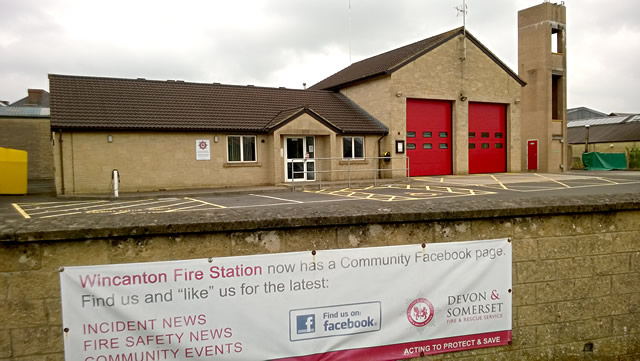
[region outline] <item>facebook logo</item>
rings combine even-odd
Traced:
[[[296,315],[296,326],[297,334],[311,333],[315,332],[315,314],[308,314],[306,315]]]

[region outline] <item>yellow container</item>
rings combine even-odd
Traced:
[[[27,194],[27,179],[28,153],[25,151],[0,147],[0,194]]]

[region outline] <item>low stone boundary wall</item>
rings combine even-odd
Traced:
[[[27,225],[7,224],[0,227],[0,361],[17,360],[63,360],[63,349],[58,268],[64,266],[139,262],[243,255],[323,249],[334,249],[432,242],[452,242],[510,237],[513,241],[513,345],[433,356],[427,359],[501,360],[639,360],[640,355],[640,204],[638,195],[617,198],[578,199],[565,205],[553,204],[553,200],[529,200],[515,204],[467,203],[454,209],[452,203],[430,208],[415,209],[399,206],[381,207],[367,213],[345,215],[345,208],[327,209],[327,216],[291,212],[296,208],[282,209],[275,214],[239,213],[225,216],[199,215],[179,220],[150,215],[146,218],[92,218],[80,224],[58,225],[35,221]]]

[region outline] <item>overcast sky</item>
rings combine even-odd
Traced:
[[[351,18],[349,14],[349,0],[89,0],[0,0],[0,100],[16,101],[26,96],[28,87],[48,89],[48,73],[166,80],[171,79],[199,82],[301,88],[304,81],[310,86],[356,61],[426,38],[463,25],[455,9],[463,0],[351,0]],[[586,106],[605,112],[639,112],[640,56],[640,0],[566,0],[567,13],[568,83],[568,107]],[[486,46],[517,73],[517,11],[539,4],[543,0],[468,0],[467,28]]]

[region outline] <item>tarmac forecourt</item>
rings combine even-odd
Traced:
[[[532,173],[510,174],[490,174],[459,176],[427,177],[415,177],[404,183],[360,187],[307,190],[300,192],[283,191],[265,193],[223,194],[213,194],[185,197],[180,196],[159,198],[151,197],[140,199],[121,198],[116,200],[56,200],[40,202],[19,202],[11,204],[18,216],[24,218],[47,218],[68,217],[76,215],[105,215],[135,213],[172,213],[212,211],[222,211],[230,209],[300,205],[311,206],[315,204],[355,201],[390,202],[415,202],[436,201],[440,199],[495,196],[513,198],[530,194],[573,190],[588,193],[592,188],[602,192],[615,191],[615,187],[630,187],[634,190],[640,189],[640,172],[626,172],[621,175],[617,173],[610,176],[599,176],[568,174],[544,174]]]

